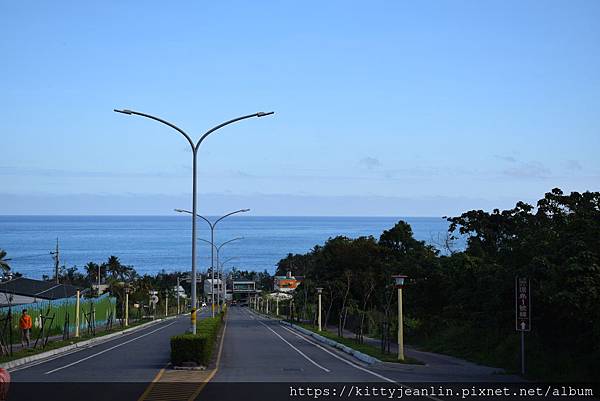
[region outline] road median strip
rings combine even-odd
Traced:
[[[168,401],[172,400],[183,401],[192,401],[196,399],[205,386],[214,376],[219,368],[227,325],[227,313],[223,315],[223,324],[220,331],[220,339],[215,363],[213,369],[206,368],[201,370],[189,369],[177,369],[170,364],[166,367],[162,369],[137,401]]]

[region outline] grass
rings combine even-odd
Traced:
[[[336,334],[326,331],[318,332],[312,325],[293,322],[295,324],[322,336],[335,341],[355,350],[376,358],[384,362],[400,363],[405,364],[412,364],[423,365],[423,363],[413,358],[406,356],[403,361],[398,359],[396,354],[389,354],[381,352],[380,348],[364,343],[358,343],[355,339],[338,337]]]
[[[0,356],[0,363],[4,363],[31,356],[48,351],[71,345],[76,343],[94,338],[98,338],[112,333],[119,332],[145,323],[147,322],[141,320],[134,323],[130,323],[127,328],[122,328],[116,324],[112,330],[98,332],[95,337],[87,334],[81,334],[78,338],[73,337],[67,340],[49,340],[46,346],[43,349],[39,344],[41,343],[42,339],[38,342],[38,348],[27,348],[14,352],[13,355],[4,355]],[[32,338],[31,345],[36,341]]]

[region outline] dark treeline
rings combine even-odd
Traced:
[[[526,335],[527,365],[531,376],[552,380],[596,380],[600,375],[600,193],[592,192],[564,194],[555,188],[534,206],[520,202],[511,210],[486,212],[476,209],[448,219],[450,223],[448,245],[459,234],[468,236],[466,250],[451,250],[443,255],[432,246],[414,239],[410,225],[402,221],[382,233],[379,239],[371,237],[349,238],[335,237],[304,255],[289,255],[278,263],[277,275],[291,270],[305,280],[295,293],[295,301],[303,318],[315,320],[316,287],[323,287],[324,320],[343,336],[343,329],[353,331],[360,342],[362,335],[381,336],[383,332],[396,333],[396,301],[391,274],[405,274],[409,276],[404,292],[405,330],[408,342],[435,351],[444,352],[517,371],[519,364],[519,336],[515,329],[515,277],[529,277],[532,285],[532,331]]]

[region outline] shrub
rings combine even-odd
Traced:
[[[197,335],[187,334],[171,337],[171,361],[173,365],[178,366],[185,362],[194,362],[197,364],[206,366],[209,362],[213,351],[217,336],[224,314],[212,318],[201,319],[197,324]]]
[[[192,334],[183,334],[185,335],[173,336],[171,339],[171,363],[176,366],[181,365],[185,362],[194,362],[199,365],[206,365],[210,359],[210,352],[213,348],[208,346],[209,342],[208,336],[201,334],[194,335]]]

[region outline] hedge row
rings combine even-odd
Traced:
[[[199,365],[207,366],[210,361],[218,333],[225,316],[226,309],[217,316],[200,320],[197,324],[197,334],[185,334],[171,337],[171,361],[174,366],[180,366],[184,363],[189,362],[193,362]]]

